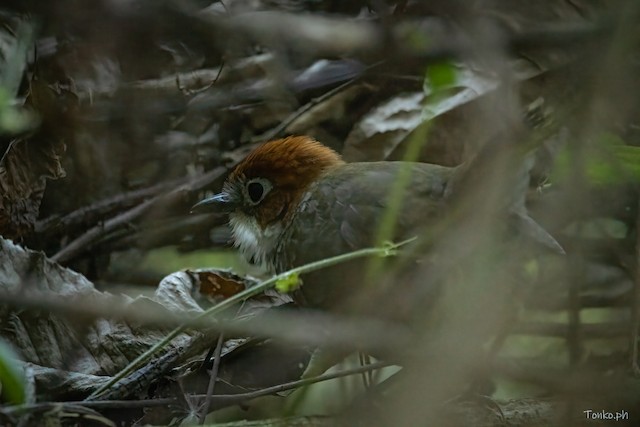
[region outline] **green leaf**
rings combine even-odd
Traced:
[[[534,259],[532,259],[525,263],[523,267],[525,277],[532,281],[538,278],[540,273],[540,267],[538,261]]]
[[[563,230],[564,234],[584,238],[596,239],[600,238],[623,239],[627,236],[628,232],[627,225],[623,222],[618,220],[607,218],[597,218],[592,220],[576,222],[570,224]]]
[[[0,394],[9,402],[13,404],[21,404],[25,402],[25,381],[23,371],[16,363],[18,359],[14,352],[10,348],[9,346],[0,340]]]
[[[603,134],[593,143],[584,148],[583,158],[584,164],[584,175],[590,184],[597,186],[614,186],[624,184],[640,184],[640,147],[626,145],[624,141],[615,135],[609,134]],[[553,175],[553,181],[563,181],[571,175],[571,170],[578,165],[573,160],[573,153],[570,148],[565,148],[558,153],[555,164]]]
[[[31,130],[39,125],[39,118],[34,112],[20,106],[14,105],[14,101],[6,88],[0,86],[0,134],[16,134]]]
[[[280,292],[284,293],[288,293],[294,291],[300,286],[301,280],[298,273],[294,273],[278,279],[275,284],[275,288]]]
[[[632,179],[635,182],[640,182],[640,147],[632,146],[628,146],[623,146],[614,147],[613,150],[616,158],[620,163],[628,178]]]
[[[448,62],[444,62],[440,63],[436,63],[428,66],[426,74],[426,80],[433,94],[441,90],[454,86],[457,80],[457,76],[456,69],[452,63]]]

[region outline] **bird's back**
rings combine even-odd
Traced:
[[[351,163],[330,172],[314,183],[304,195],[292,222],[285,231],[285,235],[276,251],[276,268],[280,273],[296,266],[374,245],[382,221],[394,198],[392,192],[397,192],[397,181],[402,174],[408,173],[408,184],[400,195],[394,232],[391,238],[396,241],[416,235],[421,228],[436,220],[442,213],[445,203],[445,190],[450,179],[456,169],[421,163],[391,162]],[[348,265],[313,273],[304,278],[304,293],[312,306],[333,305],[333,298],[340,298],[335,292],[328,292],[326,287],[357,286],[364,266],[362,262],[353,262]]]

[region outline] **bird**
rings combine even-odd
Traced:
[[[464,175],[469,169],[461,166],[451,167],[419,162],[388,161],[348,163],[334,150],[308,136],[291,136],[264,143],[253,150],[229,174],[220,192],[199,202],[191,208],[193,212],[212,211],[229,215],[233,244],[250,263],[259,265],[269,273],[281,273],[304,264],[375,245],[378,229],[390,202],[390,193],[397,177],[403,168],[411,173],[398,211],[392,239],[396,241],[419,235],[421,230],[447,216],[453,189],[465,180]],[[348,311],[356,304],[369,309],[375,304],[362,299],[364,261],[360,260],[303,275],[302,285],[295,294],[302,305],[314,308]],[[520,209],[512,209],[528,235],[557,251],[563,251],[556,241]],[[377,294],[377,302],[385,305],[388,292]]]

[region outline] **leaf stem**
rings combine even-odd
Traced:
[[[388,243],[380,247],[366,248],[324,259],[300,266],[274,276],[225,300],[196,316],[192,321],[197,321],[209,316],[218,314],[234,305],[260,293],[269,288],[274,286],[276,282],[294,274],[303,274],[318,270],[351,260],[363,257],[378,256],[386,257],[395,255],[397,249],[415,239],[414,237],[398,243]],[[146,363],[155,354],[170,343],[176,337],[188,329],[191,323],[185,323],[169,332],[164,338],[136,358],[104,384],[88,396],[85,401],[95,400],[105,393],[108,389]]]

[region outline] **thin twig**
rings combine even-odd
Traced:
[[[217,398],[222,396],[238,398],[238,402],[242,402],[261,397],[299,388],[305,386],[324,381],[367,372],[384,368],[392,365],[392,363],[386,362],[377,362],[368,365],[360,366],[335,372],[327,373],[316,377],[298,380],[258,390],[250,392],[234,395],[220,395],[215,397]]]
[[[101,224],[95,226],[74,240],[51,257],[52,260],[59,263],[63,263],[71,260],[75,258],[95,242],[101,237],[121,226],[125,225],[140,217],[148,211],[158,201],[158,197],[154,197],[131,209]]]
[[[26,310],[44,311],[72,319],[76,321],[85,320],[89,322],[98,318],[112,319],[128,323],[155,327],[172,328],[185,325],[193,329],[203,331],[224,331],[228,335],[244,337],[248,336],[275,337],[287,342],[308,346],[325,346],[343,348],[353,351],[356,347],[354,338],[358,336],[357,349],[379,353],[405,347],[414,336],[406,330],[389,323],[367,319],[358,320],[341,318],[335,315],[313,312],[268,310],[253,317],[241,320],[219,316],[215,318],[197,317],[191,313],[172,312],[169,316],[166,310],[146,306],[144,311],[133,305],[110,298],[106,298],[97,305],[95,297],[72,298],[61,297],[52,293],[31,293],[21,294],[0,292],[0,299],[3,305],[17,307]]]
[[[363,382],[364,389],[369,389],[372,385],[372,378],[371,371],[367,371],[362,373],[361,377]],[[369,355],[362,352],[358,352],[359,362],[362,367],[363,366],[369,365],[372,363]]]
[[[200,416],[200,425],[204,424],[206,417],[209,412],[211,405],[212,401],[212,397],[217,379],[220,364],[222,347],[224,340],[224,334],[220,332],[217,342],[213,357],[213,364],[212,368],[210,372],[210,377],[205,400],[202,409]]]
[[[545,337],[550,337],[567,338],[572,332],[572,327],[569,323],[545,321],[520,321],[509,326],[507,331],[509,335],[525,335]],[[629,327],[627,321],[607,321],[609,322],[590,323],[580,325],[580,336],[585,339],[620,338],[628,335]]]
[[[227,168],[216,168],[188,184],[179,186],[166,193],[158,195],[127,211],[92,228],[74,240],[50,258],[53,260],[60,263],[68,261],[77,257],[85,250],[98,241],[101,237],[114,230],[126,225],[142,216],[154,207],[170,203],[185,192],[195,191],[208,185],[223,176]]]
[[[440,26],[407,20],[396,22],[394,28],[413,25],[415,38],[419,40],[429,40],[428,44],[409,44],[404,38],[399,37],[391,43],[385,43],[384,27],[364,20],[360,21],[309,15],[305,16],[284,12],[266,11],[234,15],[234,17],[193,14],[177,9],[178,13],[186,14],[188,18],[204,23],[208,31],[212,28],[236,37],[240,35],[251,39],[260,40],[273,46],[297,48],[304,45],[307,52],[314,52],[318,55],[331,56],[349,55],[352,57],[394,54],[398,59],[418,59],[425,62],[445,59],[458,58],[471,51],[477,50],[476,40],[467,36],[464,31],[443,30]],[[565,22],[558,24],[549,24],[540,30],[504,34],[504,43],[509,51],[517,51],[528,48],[539,47],[563,47],[588,42],[611,32],[612,26],[610,22],[603,20],[595,23],[579,23],[570,25]]]
[[[254,138],[255,141],[268,141],[279,136],[283,136],[283,133],[286,129],[289,126],[302,115],[310,110],[315,106],[334,96],[347,88],[359,79],[355,78],[344,83],[311,100],[292,113],[275,127],[268,131]]]
[[[63,216],[52,216],[38,221],[35,226],[36,233],[39,235],[43,234],[48,235],[54,230],[58,228],[66,232],[88,222],[92,222],[101,216],[111,213],[123,207],[127,207],[139,203],[146,198],[155,196],[168,190],[168,189],[187,184],[191,179],[183,177],[175,180],[154,185],[150,187],[135,190],[112,197],[101,200],[88,206],[85,206]]]
[[[173,348],[136,371],[113,386],[102,396],[102,400],[106,400],[123,399],[133,395],[143,394],[151,384],[172,368],[178,365],[182,362],[201,353],[210,347],[211,343],[218,332],[214,330],[207,330],[203,334],[192,337],[186,344]]]
[[[236,394],[228,394],[211,396],[212,403],[219,405],[233,405],[260,397],[274,394],[329,380],[363,373],[381,369],[392,364],[385,362],[378,362],[364,366],[360,366],[301,380],[297,380],[249,392]],[[69,405],[98,409],[131,409],[149,407],[167,406],[178,402],[179,398],[165,398],[142,400],[116,400],[94,401],[47,402],[2,407],[0,412],[9,415],[21,415],[31,412],[47,410],[53,407]],[[194,395],[194,399],[205,399],[208,395]]]
[[[277,283],[292,276],[307,273],[362,257],[395,255],[398,248],[416,239],[412,238],[396,244],[391,244],[381,247],[367,248],[310,263],[290,270],[272,277],[225,300],[202,313],[195,316],[194,320],[197,321],[220,313],[237,303],[241,302],[272,287]],[[164,338],[135,359],[103,385],[90,395],[87,400],[97,399],[111,387],[148,361],[152,356],[167,345],[176,337],[187,329],[189,325],[181,325],[167,334]]]
[[[176,74],[176,85],[183,94],[188,96],[206,91],[215,85],[218,81],[221,75],[224,68],[225,64],[226,63],[222,62],[218,69],[217,73],[214,79],[213,79],[207,84],[203,87],[199,88],[195,90],[191,90],[184,88],[182,84],[181,85],[180,74]]]

